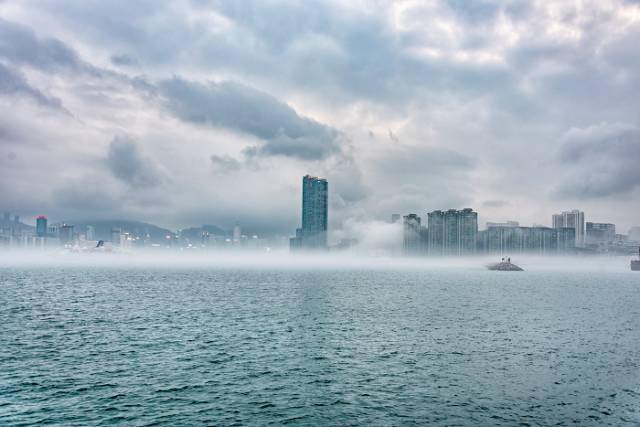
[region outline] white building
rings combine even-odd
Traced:
[[[565,227],[575,229],[576,247],[584,247],[585,241],[585,229],[584,212],[575,209],[570,211],[565,211],[560,214],[554,214],[552,217],[552,222],[553,228],[562,228]]]

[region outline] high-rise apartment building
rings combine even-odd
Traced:
[[[615,241],[616,230],[615,225],[610,223],[602,223],[586,222],[586,226],[585,241],[586,244],[595,244],[611,242]]]
[[[552,224],[554,229],[565,228],[573,228],[575,231],[575,247],[583,247],[585,242],[585,231],[584,212],[577,210],[573,210],[571,211],[565,211],[560,214],[554,214],[552,217]]]
[[[86,240],[90,240],[91,241],[96,240],[95,233],[95,227],[90,225],[89,224],[86,228],[86,232],[85,236]]]
[[[435,255],[462,255],[476,253],[476,246],[478,230],[477,213],[469,208],[461,210],[452,209],[445,211],[433,211],[428,214],[428,234],[429,238],[428,243],[429,253]]]
[[[553,228],[537,226],[531,227],[523,227],[506,224],[491,224],[487,229],[481,233],[481,237],[479,243],[483,250],[488,253],[495,253],[505,255],[512,255],[525,253],[529,253],[541,255],[572,252],[575,247],[575,230],[569,227]]]
[[[237,224],[235,224],[232,234],[232,243],[235,245],[239,245],[241,241],[241,229],[239,225]]]
[[[75,241],[74,226],[72,225],[63,224],[59,229],[59,240],[62,245],[73,245]]]
[[[423,246],[421,243],[421,218],[415,214],[410,214],[403,217],[403,252],[408,255],[416,255],[420,253]]]
[[[429,232],[428,239],[428,251],[430,255],[443,255],[444,251],[445,220],[445,212],[438,210],[432,212],[428,213],[428,228]]]

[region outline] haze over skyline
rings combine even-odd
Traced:
[[[127,218],[174,228],[210,223],[229,228],[237,221],[259,232],[289,234],[300,224],[300,178],[308,173],[329,179],[329,229],[349,228],[354,221],[387,220],[392,213],[425,213],[437,209],[472,207],[480,214],[479,222],[509,220],[550,225],[552,213],[576,208],[584,211],[588,221],[614,222],[623,233],[639,222],[640,194],[640,49],[640,2],[627,0],[605,2],[423,1],[294,2],[148,1],[4,1],[0,7],[0,208],[23,215],[45,214],[58,219]]]

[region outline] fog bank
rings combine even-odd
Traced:
[[[344,252],[292,254],[285,250],[272,252],[190,252],[138,251],[127,253],[78,253],[19,251],[0,252],[0,268],[46,268],[65,267],[87,268],[98,267],[102,268],[185,269],[281,269],[286,270],[353,269],[389,270],[399,269],[430,270],[486,271],[486,265],[500,260],[499,257],[482,256],[472,257],[441,258],[429,257],[414,258],[386,255],[367,255],[357,252]],[[614,257],[560,257],[514,256],[511,261],[524,269],[524,273],[504,272],[486,272],[490,274],[523,274],[540,271],[592,272],[605,271],[634,273],[629,271],[629,261],[631,257],[622,256]]]

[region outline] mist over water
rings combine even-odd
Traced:
[[[133,268],[172,268],[227,269],[243,268],[252,269],[282,269],[287,270],[326,269],[424,270],[437,269],[441,270],[484,271],[487,265],[501,260],[501,255],[490,255],[462,257],[404,257],[387,250],[377,249],[370,251],[358,247],[350,251],[291,253],[285,249],[269,251],[237,251],[231,250],[189,251],[139,250],[117,253],[69,253],[61,250],[45,251],[12,251],[0,252],[0,267],[53,267],[57,266]],[[510,257],[513,262],[528,271],[591,272],[595,271],[622,272],[629,271],[630,256],[536,256],[520,255]]]

